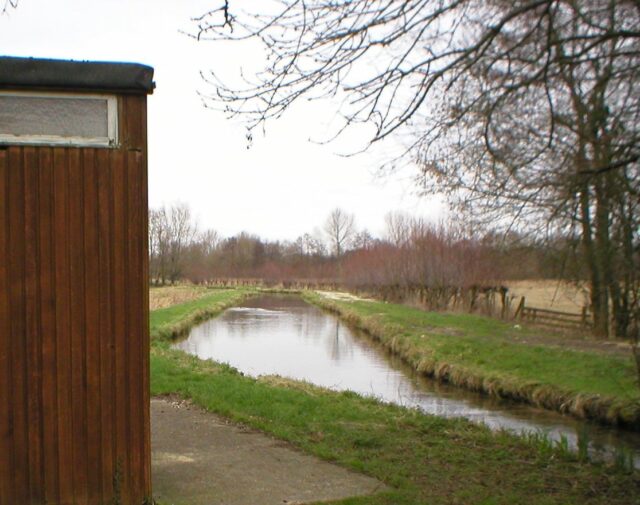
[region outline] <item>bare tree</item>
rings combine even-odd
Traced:
[[[215,230],[211,229],[208,229],[201,232],[196,235],[196,242],[202,245],[203,253],[206,255],[210,255],[214,253],[220,244],[222,239],[219,233]]]
[[[353,249],[369,249],[375,244],[375,240],[372,234],[366,229],[364,229],[354,234],[352,242]]]
[[[321,240],[308,233],[306,233],[299,237],[298,237],[294,243],[297,253],[302,256],[321,256],[325,254],[325,248]]]
[[[433,123],[429,134],[415,136],[427,188],[448,193],[458,203],[469,208],[486,222],[511,226],[514,218],[533,231],[539,225],[580,237],[591,285],[591,298],[596,334],[609,335],[611,310],[613,333],[621,337],[630,337],[631,300],[639,285],[635,274],[638,255],[631,244],[638,243],[638,208],[636,204],[640,180],[638,160],[640,131],[637,126],[640,115],[640,48],[637,37],[621,33],[638,27],[638,11],[625,2],[547,2],[546,10],[513,20],[485,51],[461,81],[452,84],[448,102],[449,117]]]
[[[386,230],[386,234],[389,241],[396,246],[400,247],[408,242],[410,237],[411,227],[413,218],[408,214],[401,212],[390,212],[385,216]]]
[[[150,280],[156,284],[165,284],[167,279],[168,274],[167,270],[169,254],[169,226],[166,208],[163,207],[158,209],[150,209],[149,214],[149,226]]]
[[[149,216],[150,277],[155,283],[163,285],[168,281],[174,283],[180,279],[182,275],[187,248],[193,243],[197,229],[195,224],[192,220],[190,209],[186,204],[175,204],[170,207],[164,206],[158,209],[150,209]],[[215,237],[207,236],[207,240],[214,240]]]
[[[337,207],[331,212],[326,221],[324,226],[324,230],[329,240],[333,252],[337,258],[340,258],[345,251],[350,245],[353,238],[356,232],[354,221],[354,216]]]
[[[217,270],[217,264],[219,260],[218,252],[222,239],[216,230],[208,229],[195,235],[191,243],[187,245],[184,262],[183,275],[192,282],[197,283],[205,283],[213,278]]]
[[[18,0],[4,0],[2,8],[2,14],[6,14],[9,10],[9,9],[13,9],[17,8],[18,4]]]
[[[185,204],[178,203],[172,206],[166,213],[168,217],[169,247],[168,269],[169,273],[169,279],[173,284],[182,277],[184,263],[185,251],[195,236],[197,231],[196,225],[192,221],[192,217],[189,207]]]
[[[391,134],[417,116],[418,122],[423,122],[425,111],[438,115],[442,112],[441,106],[431,107],[429,102],[442,103],[442,93],[451,90],[452,86],[468,84],[468,76],[476,69],[484,71],[488,57],[506,62],[508,56],[531,42],[541,31],[548,35],[549,24],[577,22],[590,29],[579,35],[592,48],[607,46],[613,38],[634,46],[640,36],[638,21],[640,10],[635,2],[602,0],[581,4],[567,0],[520,0],[512,1],[444,0],[436,2],[428,0],[274,0],[252,5],[251,12],[241,11],[240,2],[213,9],[197,18],[196,37],[200,40],[259,40],[267,53],[265,69],[254,76],[245,76],[247,87],[227,86],[213,72],[206,75],[218,88],[212,100],[222,103],[227,112],[248,115],[250,127],[282,114],[292,102],[302,97],[314,98],[344,94],[345,125],[361,122],[371,122],[377,126],[373,141]],[[562,33],[555,39],[545,38],[538,54],[531,54],[548,67],[554,63],[554,56],[547,53],[556,45],[575,42],[573,33]],[[616,12],[614,26],[602,25],[595,17],[612,5]],[[567,63],[581,63],[587,54],[582,51],[563,55]],[[530,75],[539,82],[549,77],[543,73]]]

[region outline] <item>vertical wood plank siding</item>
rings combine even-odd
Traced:
[[[123,95],[119,97],[120,147],[116,149],[0,146],[0,505],[103,505],[111,503],[141,505],[151,494],[150,468],[147,207],[146,95]]]

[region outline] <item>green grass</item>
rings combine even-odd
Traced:
[[[372,497],[343,500],[340,505],[496,504],[636,504],[640,491],[640,480],[637,473],[631,474],[610,467],[579,462],[565,451],[544,449],[534,439],[527,440],[505,433],[497,433],[462,420],[443,419],[396,406],[388,405],[350,393],[332,392],[303,383],[277,378],[252,379],[225,365],[201,360],[170,348],[167,337],[175,329],[184,329],[205,313],[211,314],[237,302],[250,292],[218,291],[206,298],[151,313],[152,342],[151,365],[153,395],[179,394],[212,411],[287,441],[308,452],[379,479],[389,486],[389,490]]]
[[[366,330],[395,353],[401,356],[418,371],[461,386],[499,396],[522,400],[544,407],[610,423],[620,423],[638,427],[640,420],[640,395],[633,360],[630,353],[626,357],[601,353],[559,348],[541,344],[530,345],[522,342],[535,330],[514,329],[512,324],[486,317],[474,315],[427,312],[402,305],[371,301],[347,301],[329,300],[315,294],[307,294],[306,299],[339,314],[348,321]]]

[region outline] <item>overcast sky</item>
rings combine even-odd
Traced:
[[[200,78],[200,70],[214,69],[223,75],[237,76],[241,65],[246,69],[258,66],[262,55],[256,47],[225,45],[195,41],[180,32],[193,30],[192,17],[201,14],[216,4],[216,0],[105,0],[98,2],[83,0],[20,0],[19,7],[0,17],[0,53],[4,55],[135,62],[155,67],[156,92],[149,98],[149,204],[154,207],[178,201],[188,203],[202,228],[214,228],[226,237],[244,230],[271,239],[291,239],[320,227],[332,209],[338,206],[356,215],[356,224],[378,236],[384,230],[384,215],[390,211],[401,210],[428,217],[437,216],[441,209],[436,201],[416,197],[412,169],[381,179],[376,169],[382,158],[374,152],[348,159],[338,154],[357,150],[364,145],[366,131],[354,131],[334,144],[322,145],[309,140],[322,140],[330,136],[335,115],[333,103],[300,103],[281,119],[267,124],[266,136],[256,135],[249,150],[241,120],[229,120],[222,113],[205,109],[197,92],[213,92]],[[241,0],[242,7],[249,10],[252,0]]]

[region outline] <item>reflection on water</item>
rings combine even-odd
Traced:
[[[577,433],[586,433],[593,453],[610,453],[616,448],[623,447],[634,454],[636,466],[640,466],[640,434],[626,431],[602,427],[593,423],[581,422],[555,413],[521,404],[494,399],[417,376],[413,371],[362,334],[348,327],[338,319],[294,297],[266,296],[250,300],[241,307],[228,309],[219,318],[208,321],[193,329],[187,339],[177,343],[175,347],[205,359],[228,363],[246,374],[254,376],[275,374],[309,382],[336,390],[349,390],[406,406],[419,408],[427,413],[447,417],[464,417],[495,429],[505,428],[515,432],[530,431],[543,431],[556,441],[565,436],[571,447],[577,446]]]

